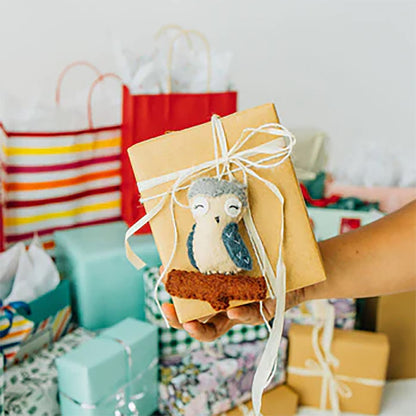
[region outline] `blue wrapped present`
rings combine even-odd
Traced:
[[[127,318],[118,324],[104,331],[97,337],[88,341],[57,360],[58,378],[60,403],[63,416],[115,416],[113,414],[150,416],[158,408],[158,368],[157,364],[158,350],[157,328],[150,324],[131,318]]]
[[[62,231],[55,233],[56,255],[57,267],[64,278],[70,280],[74,297],[74,309],[80,325],[90,330],[99,330],[113,325],[127,317],[132,317],[144,321],[144,285],[141,271],[137,271],[126,259],[124,245],[124,238],[127,227],[122,221],[109,224],[85,227]],[[131,239],[134,248],[141,252],[146,262],[155,266],[160,264],[159,256],[151,235],[138,235]]]

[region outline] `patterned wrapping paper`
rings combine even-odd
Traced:
[[[56,416],[60,415],[59,405],[57,399],[58,390],[57,379],[57,371],[55,365],[55,358],[63,355],[85,341],[92,338],[93,334],[82,329],[78,328],[55,343],[48,349],[44,349],[40,352],[6,371],[4,375],[5,380],[4,401],[4,405],[5,415],[12,416],[25,416],[29,415],[38,416]]]
[[[250,399],[252,383],[260,356],[265,344],[263,340],[238,344],[229,344],[220,348],[211,346],[203,349],[195,350],[183,358],[173,357],[161,360],[160,411],[164,414],[171,416],[211,416],[220,414]],[[278,367],[274,378],[269,388],[284,383],[286,376],[285,370],[287,350],[287,339],[283,338],[280,346]]]
[[[334,305],[335,311],[335,327],[337,328],[351,330],[355,328],[356,314],[356,303],[354,299],[329,299],[329,302]],[[293,323],[305,325],[315,325],[316,321],[313,315],[312,309],[313,301],[310,301],[294,307],[286,311],[285,316],[283,334],[287,337],[291,324]]]
[[[144,273],[145,291],[145,312],[147,321],[159,327],[159,349],[161,357],[182,356],[189,353],[190,351],[203,348],[208,343],[202,343],[190,337],[186,331],[166,327],[164,320],[153,297],[153,293],[159,274],[159,269],[155,267],[147,269]],[[268,332],[265,325],[252,326],[248,325],[237,325],[216,341],[207,345],[213,346],[217,345],[238,344],[244,342],[263,340],[268,337]],[[161,303],[171,303],[171,297],[161,284],[158,289],[158,298]]]

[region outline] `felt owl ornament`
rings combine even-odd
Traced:
[[[188,257],[192,265],[200,272],[206,274],[235,274],[243,270],[252,270],[252,258],[239,232],[238,223],[244,215],[248,202],[246,186],[237,181],[230,181],[209,177],[205,177],[196,180],[191,185],[188,192],[188,198],[191,211],[195,221],[187,240]]]

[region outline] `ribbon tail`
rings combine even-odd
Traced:
[[[132,236],[160,212],[166,200],[166,196],[164,196],[155,207],[151,209],[151,211],[141,218],[134,224],[128,229],[125,235],[125,249],[127,258],[134,267],[139,270],[147,264],[136,254],[135,254],[130,245],[128,240]]]
[[[262,396],[265,389],[272,376],[273,371],[276,367],[275,364],[278,358],[278,353],[283,329],[283,325],[285,305],[286,281],[286,270],[283,262],[279,260],[280,264],[280,269],[277,275],[277,280],[275,289],[276,297],[275,317],[271,331],[254,377],[252,389],[252,398],[254,414],[256,416],[260,416],[261,408]]]

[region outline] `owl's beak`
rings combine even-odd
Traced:
[[[221,217],[217,216],[216,215],[215,220],[218,224],[220,222],[220,218]]]

